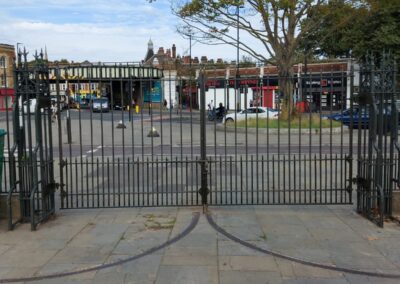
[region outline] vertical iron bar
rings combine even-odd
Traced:
[[[200,192],[201,198],[201,202],[203,206],[204,211],[208,203],[207,199],[209,191],[207,181],[207,176],[208,172],[207,168],[208,160],[207,162],[206,143],[206,112],[205,105],[206,107],[205,86],[205,76],[204,72],[201,72],[199,77],[200,93],[200,139],[201,147],[200,145],[201,151],[201,187]]]

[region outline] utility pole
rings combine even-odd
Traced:
[[[19,46],[20,45],[24,44],[23,43],[17,42],[17,45],[16,50],[17,48],[16,52],[17,50],[16,55],[16,60],[17,62],[16,61],[17,65],[16,63],[17,66],[19,62],[18,61]]]
[[[240,91],[239,72],[239,10],[240,6],[238,4],[237,6],[237,11],[236,9],[237,19],[237,49],[236,68],[236,74],[235,87],[237,94],[237,104],[236,108],[238,112],[239,111],[241,103],[240,95]]]
[[[189,29],[189,54],[190,60],[189,65],[190,69],[189,78],[189,106],[191,112],[192,110],[192,105],[193,101],[192,96],[192,60],[192,32],[190,28]]]

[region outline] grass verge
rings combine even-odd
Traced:
[[[304,116],[295,118],[289,121],[288,120],[265,118],[251,119],[239,121],[236,122],[236,127],[246,127],[246,123],[248,128],[269,128],[273,129],[282,128],[289,128],[293,129],[297,128],[306,129],[332,128],[339,127],[342,125],[340,122],[327,119],[323,119],[318,115],[313,115],[311,116]],[[227,122],[227,126],[233,126],[235,123],[233,122]]]

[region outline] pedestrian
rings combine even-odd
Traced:
[[[212,99],[209,105],[210,110],[213,110],[214,108],[214,104]]]
[[[167,101],[165,98],[163,103],[164,109],[167,109]]]
[[[51,109],[52,114],[51,117],[52,123],[56,122],[57,120],[57,106],[55,102],[52,102]]]
[[[225,113],[225,108],[222,103],[222,102],[218,104],[220,105],[216,108],[216,112],[215,112],[217,120],[218,119],[222,119],[224,117]]]

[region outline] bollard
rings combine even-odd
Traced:
[[[4,129],[0,129],[0,193],[2,189],[2,177],[3,173],[2,169],[4,160],[4,154],[5,136],[7,133]]]
[[[67,138],[67,142],[68,144],[72,144],[72,138],[71,125],[71,121],[69,115],[66,118],[65,116],[66,124],[66,128]]]

